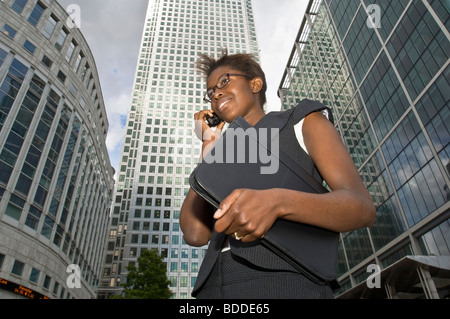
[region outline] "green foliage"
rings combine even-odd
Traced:
[[[137,260],[138,267],[131,263],[127,268],[128,272],[127,277],[127,282],[123,285],[124,289],[124,297],[114,297],[120,299],[168,299],[173,295],[169,288],[170,281],[167,279],[166,272],[166,266],[163,262],[163,258],[159,255],[157,250],[154,249],[150,250],[141,250],[141,254]]]

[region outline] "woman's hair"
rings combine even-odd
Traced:
[[[256,61],[254,55],[250,54],[237,54],[229,55],[226,49],[222,51],[222,55],[218,60],[205,54],[200,54],[200,57],[196,64],[198,70],[199,70],[208,78],[214,70],[222,66],[228,66],[241,72],[253,78],[260,77],[263,81],[263,85],[262,89],[260,93],[260,103],[262,108],[266,102],[266,98],[267,84],[265,74],[260,66]]]

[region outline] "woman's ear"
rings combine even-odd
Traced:
[[[256,77],[250,81],[250,83],[253,93],[258,94],[256,93],[260,93],[262,89],[264,84],[262,78],[258,77]]]

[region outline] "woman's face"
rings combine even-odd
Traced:
[[[213,71],[209,77],[207,83],[208,90],[214,88],[216,89],[211,99],[211,106],[213,111],[221,118],[227,122],[232,122],[238,115],[246,118],[255,112],[260,113],[262,110],[259,101],[259,93],[261,89],[258,90],[259,78],[251,79],[249,77],[241,76],[236,76],[230,75],[228,84],[221,89],[216,87],[220,78],[226,74],[237,74],[246,75],[240,71],[227,66],[222,66]]]

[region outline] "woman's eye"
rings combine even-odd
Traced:
[[[222,88],[229,82],[227,78],[225,78],[221,80],[220,83],[220,87]]]

